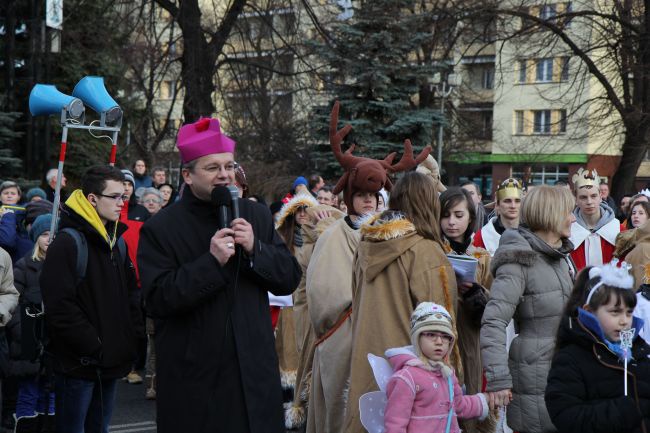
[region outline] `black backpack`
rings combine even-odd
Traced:
[[[40,358],[47,343],[47,333],[45,327],[45,312],[42,304],[38,305],[30,303],[21,303],[21,359],[30,360],[35,360]],[[76,286],[85,278],[88,259],[88,247],[86,237],[79,231],[72,228],[62,228],[59,233],[64,232],[71,236],[75,242],[77,251],[76,272]],[[120,237],[117,242],[120,256],[124,262],[127,256],[127,248],[124,239]]]
[[[78,284],[85,278],[88,259],[88,248],[85,236],[79,230],[68,227],[58,231],[60,232],[64,232],[71,236],[75,241],[77,252],[76,275],[77,276],[76,283]],[[117,242],[120,255],[123,261],[126,260],[127,252],[127,247],[124,240],[121,236]]]

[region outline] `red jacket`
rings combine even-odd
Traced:
[[[128,218],[128,210],[129,212],[128,202],[124,202],[120,217],[120,222],[126,224],[128,228],[123,234],[122,237],[126,243],[129,256],[134,266],[138,285],[140,287],[139,271],[137,261],[137,252],[141,228],[144,223],[140,221],[130,220]]]

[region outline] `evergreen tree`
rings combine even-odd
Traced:
[[[14,124],[17,118],[20,117],[20,113],[8,112],[0,112],[0,172],[2,175],[3,179],[12,178],[16,177],[19,174],[22,167],[22,161],[18,158],[14,156],[11,150],[8,146],[13,140],[21,136],[22,134],[14,130]]]
[[[423,91],[430,93],[428,82],[439,68],[437,64],[423,56],[423,47],[433,47],[435,18],[434,12],[425,10],[414,0],[367,0],[361,2],[352,19],[334,24],[329,43],[314,43],[315,51],[331,71],[329,84],[332,98],[341,102],[340,127],[347,122],[355,128],[347,139],[347,144],[356,143],[355,154],[380,159],[394,151],[403,153],[403,139],[410,138],[416,150],[431,143],[433,128],[439,121],[439,110],[432,106],[430,97],[422,98]],[[314,152],[312,156],[321,172],[331,176],[339,168],[329,147],[328,136],[329,115],[333,100],[328,105],[316,107],[313,114]]]

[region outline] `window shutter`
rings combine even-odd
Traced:
[[[536,80],[536,63],[535,59],[528,59],[527,61],[526,59],[527,65],[526,83],[534,83]]]
[[[559,132],[559,122],[560,118],[559,114],[559,110],[551,110],[551,119],[550,117],[551,124],[550,133],[554,135],[558,134]]]
[[[552,81],[555,82],[560,82],[561,80],[561,75],[564,63],[564,61],[562,57],[555,57],[553,60],[553,68]]]
[[[524,112],[524,134],[528,135],[532,135],[533,133],[534,117],[534,112],[531,110],[527,110],[525,111]]]

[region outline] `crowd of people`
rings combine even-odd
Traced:
[[[485,200],[478,184],[444,185],[429,147],[416,155],[407,139],[401,159],[372,160],[341,149],[350,126],[338,129],[338,102],[331,114],[330,144],[344,175],[330,185],[319,175],[298,178],[271,204],[251,190],[243,167],[235,162],[235,141],[221,132],[217,119],[203,119],[180,128],[176,142],[182,162],[183,189],[177,193],[161,168],[148,172],[142,159],[127,170],[103,165],[87,169],[79,189],[68,191],[62,177],[61,206],[56,214],[52,206],[58,171],[47,172],[45,189],[33,188],[23,195],[20,185],[8,180],[0,184],[0,370],[4,427],[14,422],[16,432],[108,432],[118,380],[146,384],[142,397],[156,400],[158,432],[281,432],[293,430],[311,433],[414,432],[641,432],[650,426],[650,348],[643,339],[650,338],[650,190],[625,196],[617,207],[595,169],[580,168],[568,181],[549,185],[524,185],[514,177],[499,181],[492,201]],[[240,200],[221,200],[220,190],[236,186]]]

